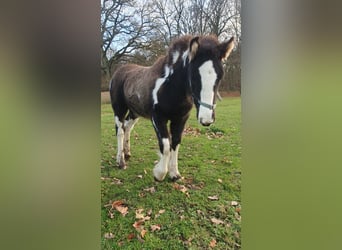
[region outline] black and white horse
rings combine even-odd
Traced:
[[[110,92],[112,107],[114,111],[117,139],[117,163],[120,168],[126,168],[126,161],[130,156],[130,133],[140,116],[151,119],[153,125],[158,138],[161,155],[160,160],[153,169],[154,178],[159,181],[163,180],[168,172],[172,181],[181,178],[178,168],[178,152],[183,130],[191,109],[194,103],[197,110],[197,119],[202,125],[207,126],[213,123],[215,119],[215,101],[219,83],[223,75],[222,61],[228,57],[234,46],[234,38],[220,44],[215,36],[183,36],[173,41],[169,48],[167,55],[160,58],[150,67],[145,67],[131,64],[123,65],[116,70],[110,83]],[[170,130],[167,128],[170,121]]]

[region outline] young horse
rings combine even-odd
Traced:
[[[202,125],[207,126],[213,123],[215,118],[215,97],[218,89],[218,85],[223,75],[222,61],[228,57],[234,46],[234,38],[220,44],[215,36],[204,36],[198,37],[184,36],[177,39],[171,44],[167,55],[160,58],[150,67],[146,67],[130,64],[119,67],[114,74],[110,84],[110,92],[112,107],[114,111],[118,147],[117,152],[117,163],[120,168],[126,169],[125,159],[130,158],[130,133],[140,116],[151,119],[153,125],[159,141],[159,146],[161,154],[160,159],[153,170],[154,178],[158,181],[163,181],[168,171],[170,178],[174,181],[181,177],[178,168],[178,152],[183,130],[194,102],[197,112],[197,119]],[[166,125],[170,120],[170,134]]]

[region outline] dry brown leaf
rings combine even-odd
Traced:
[[[128,240],[130,240],[134,238],[135,238],[135,234],[134,233],[130,233],[127,237]]]
[[[231,205],[233,206],[237,206],[238,204],[238,202],[236,201],[231,201]]]
[[[219,197],[216,195],[212,196],[208,196],[208,199],[211,200],[219,200]]]
[[[128,213],[128,207],[121,206],[117,206],[114,208],[118,211],[124,216]]]
[[[161,225],[151,225],[151,230],[152,232],[157,231],[159,231],[161,229]]]
[[[112,209],[115,209],[115,207],[120,206],[121,206],[125,203],[121,200],[116,200],[118,201],[114,201],[112,204]]]
[[[147,221],[151,219],[151,217],[150,216],[146,216],[141,220],[146,221]]]
[[[156,191],[155,187],[150,187],[152,188],[148,188],[144,189],[144,191],[152,193],[156,192]]]
[[[114,214],[109,211],[108,210],[108,215],[112,220],[114,218]]]
[[[211,222],[213,222],[213,223],[218,225],[219,224],[223,224],[225,223],[221,220],[216,218],[211,218]]]
[[[135,218],[138,219],[143,219],[144,218],[144,214],[141,212],[145,209],[139,209],[137,210],[136,210],[135,214],[136,214]]]
[[[147,232],[147,230],[143,229],[142,230],[140,233],[141,237],[144,238],[144,237]]]
[[[212,248],[216,247],[216,243],[217,243],[215,239],[212,239],[210,242],[209,247]]]
[[[110,231],[109,233],[105,233],[104,236],[105,239],[113,239],[114,237],[114,233],[113,235]]]
[[[141,228],[144,221],[142,220],[138,221],[136,221],[133,225],[134,228],[138,230],[139,229]]]
[[[181,185],[177,183],[174,183],[173,186],[175,189],[180,191],[187,195],[189,198],[189,193],[187,191],[189,190],[183,185]]]

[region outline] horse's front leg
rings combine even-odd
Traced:
[[[170,159],[168,171],[169,171],[169,175],[172,181],[175,181],[181,178],[181,176],[178,169],[178,154],[179,148],[181,141],[182,135],[186,121],[188,117],[185,117],[185,118],[177,120],[171,121],[171,126],[170,124],[171,130],[171,139],[172,137],[171,150]]]
[[[153,174],[156,181],[162,181],[165,177],[168,171],[168,166],[170,158],[170,143],[169,134],[167,128],[167,120],[166,120],[155,115],[152,118],[152,122],[156,132],[158,139],[159,143],[160,153],[161,153],[159,162],[156,164],[153,170]]]

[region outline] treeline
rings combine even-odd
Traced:
[[[159,56],[164,55],[171,40],[176,37],[186,34],[200,35],[211,34],[217,35],[220,41],[228,39],[234,35],[236,39],[236,48],[231,55],[225,64],[225,76],[221,84],[221,90],[228,91],[240,91],[241,87],[240,68],[241,20],[241,5],[240,0],[146,0],[142,1],[136,0],[102,0],[101,7],[101,90],[108,90],[108,83],[115,69],[119,64],[128,63],[135,63],[148,66],[152,64]]]

